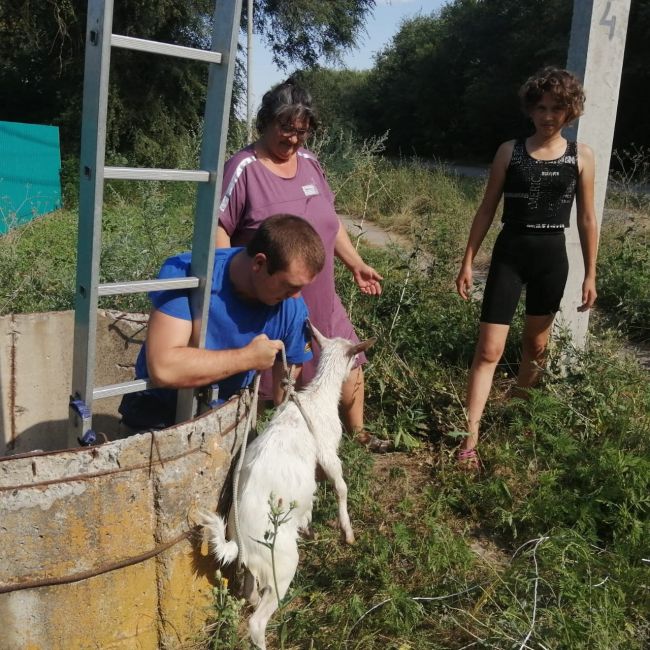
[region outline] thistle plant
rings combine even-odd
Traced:
[[[238,641],[238,626],[241,614],[241,610],[245,603],[244,599],[238,599],[232,596],[228,588],[228,580],[218,569],[216,573],[216,584],[213,588],[215,619],[208,629],[209,637],[209,647],[214,650],[226,648],[235,648]]]
[[[255,540],[260,544],[270,550],[272,565],[274,585],[279,608],[283,608],[279,597],[277,581],[275,557],[275,545],[278,532],[281,526],[290,520],[292,511],[296,508],[297,502],[291,502],[287,511],[283,510],[283,502],[282,498],[278,498],[276,503],[275,496],[271,494],[268,501],[270,510],[268,516],[271,525],[271,529],[266,531],[263,540]]]
[[[256,540],[256,542],[269,549],[271,556],[271,562],[273,575],[274,587],[278,605],[278,610],[280,614],[280,632],[279,634],[280,646],[283,650],[286,637],[286,622],[284,618],[283,605],[280,597],[278,588],[275,555],[275,549],[278,532],[281,526],[290,520],[293,510],[298,506],[294,500],[290,503],[288,509],[284,511],[283,502],[281,497],[276,500],[274,495],[271,493],[268,500],[269,508],[268,516],[272,529],[265,531],[263,540]]]

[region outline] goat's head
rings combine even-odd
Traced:
[[[307,319],[306,323],[313,337],[321,351],[321,364],[328,358],[339,357],[346,365],[345,377],[347,377],[354,364],[355,357],[358,353],[367,351],[376,341],[376,337],[371,338],[357,343],[352,342],[342,338],[334,338],[330,339],[321,334],[315,326]]]

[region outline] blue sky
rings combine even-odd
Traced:
[[[366,22],[366,33],[363,33],[358,47],[344,55],[343,60],[344,67],[355,69],[370,69],[373,65],[373,56],[389,44],[392,38],[397,32],[403,20],[420,14],[428,15],[444,6],[450,0],[377,0],[375,9]],[[271,61],[271,56],[258,36],[254,36],[253,49],[253,85],[254,109],[256,110],[263,94],[273,85],[283,80],[291,70],[283,72],[278,70]],[[240,40],[245,46],[245,34]]]

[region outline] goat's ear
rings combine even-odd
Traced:
[[[351,351],[351,355],[355,355],[361,352],[364,352],[374,345],[378,339],[375,337],[372,338],[368,339],[357,344],[352,347]]]
[[[316,341],[320,349],[322,349],[324,345],[324,341],[325,337],[320,333],[310,320],[307,318],[305,322],[308,329],[311,334]]]

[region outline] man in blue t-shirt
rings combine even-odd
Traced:
[[[153,306],[149,321],[146,341],[136,362],[136,378],[150,378],[157,388],[125,395],[119,408],[124,424],[135,430],[163,428],[175,422],[177,389],[217,385],[219,402],[225,401],[251,382],[255,372],[273,368],[274,397],[278,402],[283,394],[280,384],[282,369],[278,354],[284,346],[288,363],[301,364],[311,358],[311,344],[306,328],[307,308],[299,294],[302,288],[313,280],[324,265],[324,249],[319,236],[307,221],[291,215],[277,215],[264,221],[246,248],[216,249],[205,348],[191,347],[192,321],[189,290],[158,291],[149,293]],[[158,277],[166,279],[190,276],[191,254],[183,253],[165,260]]]

